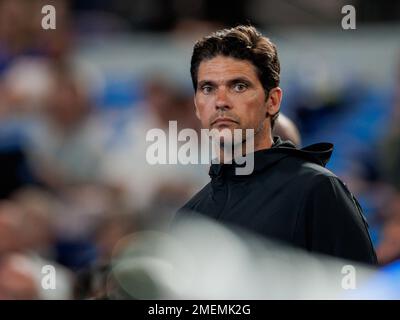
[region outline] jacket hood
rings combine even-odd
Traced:
[[[283,141],[280,137],[276,136],[274,138],[274,143],[270,148],[261,150],[254,152],[254,172],[263,170],[273,165],[286,157],[291,156],[302,158],[307,161],[315,163],[324,167],[326,166],[330,159],[333,151],[333,144],[324,142],[313,144],[298,150],[293,143],[289,141]],[[212,178],[224,174],[231,175],[235,175],[235,169],[240,166],[235,163],[230,164],[212,164],[210,168],[209,174]]]

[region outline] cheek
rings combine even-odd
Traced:
[[[243,101],[242,105],[244,106],[242,114],[244,116],[251,122],[258,121],[264,116],[265,116],[265,110],[264,105],[265,103],[263,99],[260,95],[256,94],[252,94],[244,98]]]
[[[202,98],[196,98],[196,112],[202,123],[206,122],[210,112],[210,108],[208,107],[206,99]]]
[[[196,97],[196,102],[199,107],[199,109],[204,110],[210,109],[214,104],[214,100],[212,96],[210,96],[200,95]]]

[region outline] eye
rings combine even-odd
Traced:
[[[233,89],[237,92],[242,92],[246,90],[248,86],[244,83],[235,83]]]
[[[213,88],[211,85],[205,85],[201,87],[201,90],[203,94],[208,94],[212,92]]]

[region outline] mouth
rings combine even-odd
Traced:
[[[224,117],[222,117],[214,120],[211,124],[212,126],[216,125],[221,126],[228,126],[234,124],[238,124],[238,122],[232,119]]]

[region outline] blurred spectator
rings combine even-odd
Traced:
[[[133,112],[126,116],[124,127],[116,142],[104,156],[104,178],[109,184],[122,185],[126,192],[128,202],[135,208],[142,210],[148,209],[157,205],[158,209],[153,208],[155,212],[166,205],[172,212],[174,207],[188,199],[191,192],[203,186],[204,178],[201,177],[203,170],[207,170],[205,166],[197,165],[150,165],[146,158],[146,151],[152,142],[146,140],[146,135],[150,129],[159,128],[168,136],[169,132],[169,121],[177,121],[177,129],[190,128],[198,129],[199,124],[194,115],[192,98],[171,84],[167,77],[155,76],[145,84],[145,99],[143,103],[135,108]]]
[[[396,77],[394,85],[393,107],[391,111],[390,121],[385,138],[382,143],[379,156],[380,171],[382,174],[382,180],[386,183],[390,185],[393,189],[385,206],[385,211],[382,220],[382,240],[377,249],[377,254],[381,264],[387,264],[400,258],[400,168],[400,129],[399,125],[400,121],[400,59],[397,63]]]
[[[66,68],[61,67],[55,70],[54,80],[48,98],[44,113],[31,137],[32,143],[30,150],[37,174],[51,187],[60,187],[66,184],[93,182],[97,180],[101,153],[101,129],[96,125],[96,121],[91,113],[92,109],[85,89]]]
[[[33,251],[47,255],[49,251],[52,241],[52,224],[53,222],[51,198],[41,191],[32,189],[33,190],[22,190],[12,196],[12,200],[4,200],[0,202],[0,244],[0,254],[16,251]]]
[[[385,180],[394,186],[400,192],[400,125],[399,127],[400,119],[400,53],[399,55],[395,76],[396,76],[394,85],[393,102],[393,107],[391,113],[390,121],[383,144],[381,156],[381,165]]]
[[[377,253],[378,260],[381,265],[385,265],[400,259],[400,215],[397,210],[397,216],[387,220],[384,225],[382,232],[382,239],[376,251]],[[399,208],[396,209],[399,210]]]
[[[73,278],[70,272],[52,261],[47,261],[31,255],[18,253],[11,253],[0,257],[0,300],[8,299],[17,300],[36,300],[40,299],[55,300],[59,299],[66,300],[72,298],[72,288]],[[55,270],[54,279],[56,285],[54,289],[48,290],[42,287],[42,281],[44,274],[42,273],[43,267],[51,265]]]
[[[30,267],[29,262],[24,256],[18,255],[11,255],[0,258],[0,300],[7,300],[13,299],[22,300],[26,300],[39,299],[39,293],[34,276]]]
[[[40,0],[33,0],[29,1],[23,0],[0,0],[0,75],[12,63],[17,59],[24,56],[40,56],[58,60],[64,59],[69,50],[71,41],[69,9],[65,0],[54,0],[50,1]],[[43,6],[48,4],[53,5],[56,9],[56,29],[48,31],[42,29],[41,21],[43,17],[41,10]]]

